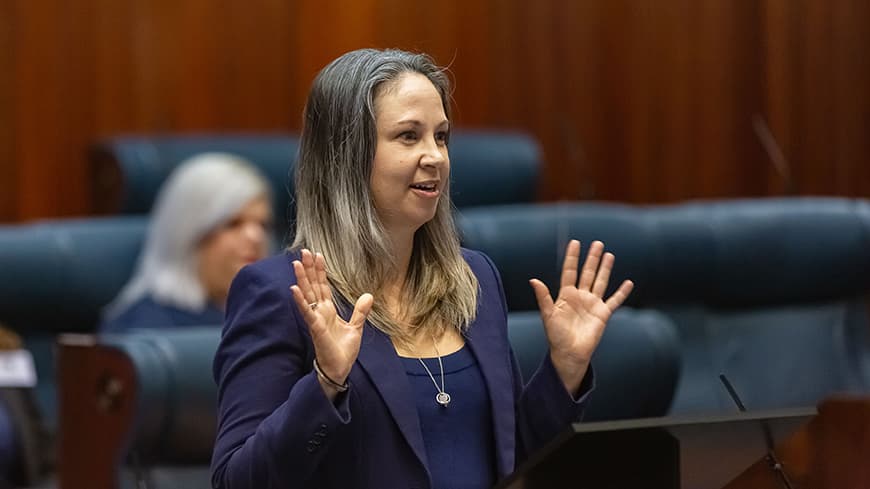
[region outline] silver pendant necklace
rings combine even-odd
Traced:
[[[433,337],[433,343],[438,360],[440,370],[441,380],[440,388],[428,366],[425,363],[422,358],[418,357],[418,359],[423,366],[438,391],[435,398],[437,403],[444,407],[447,407],[451,400],[451,396],[445,391],[445,380],[443,365],[441,357],[434,339]]]

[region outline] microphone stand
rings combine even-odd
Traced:
[[[783,485],[787,489],[794,489],[784,469],[782,464],[775,453],[772,434],[769,426],[764,419],[760,420],[763,434],[767,448],[767,454],[765,457],[770,468],[777,474]],[[732,385],[723,373],[718,376],[731,397],[741,412],[745,413],[746,409]]]

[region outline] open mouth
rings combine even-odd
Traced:
[[[437,183],[433,182],[426,182],[422,183],[412,184],[410,187],[414,189],[421,190],[427,192],[433,192],[437,190]]]

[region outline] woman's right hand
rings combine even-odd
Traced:
[[[318,252],[316,256],[304,248],[301,253],[301,261],[293,260],[293,266],[297,281],[291,288],[295,302],[309,328],[315,351],[317,363],[323,373],[332,380],[340,384],[344,384],[359,353],[363,326],[373,303],[373,295],[366,293],[360,296],[355,305],[353,313],[349,322],[344,321],[338,314],[332,299],[332,293],[327,278],[324,257]],[[337,390],[318,376],[321,384],[331,399],[337,394]]]

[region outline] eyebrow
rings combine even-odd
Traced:
[[[397,121],[394,125],[399,125],[410,124],[414,126],[421,126],[424,124],[418,120],[414,119],[402,119],[404,120]],[[438,126],[445,125],[449,126],[449,120],[446,119],[437,124]]]

